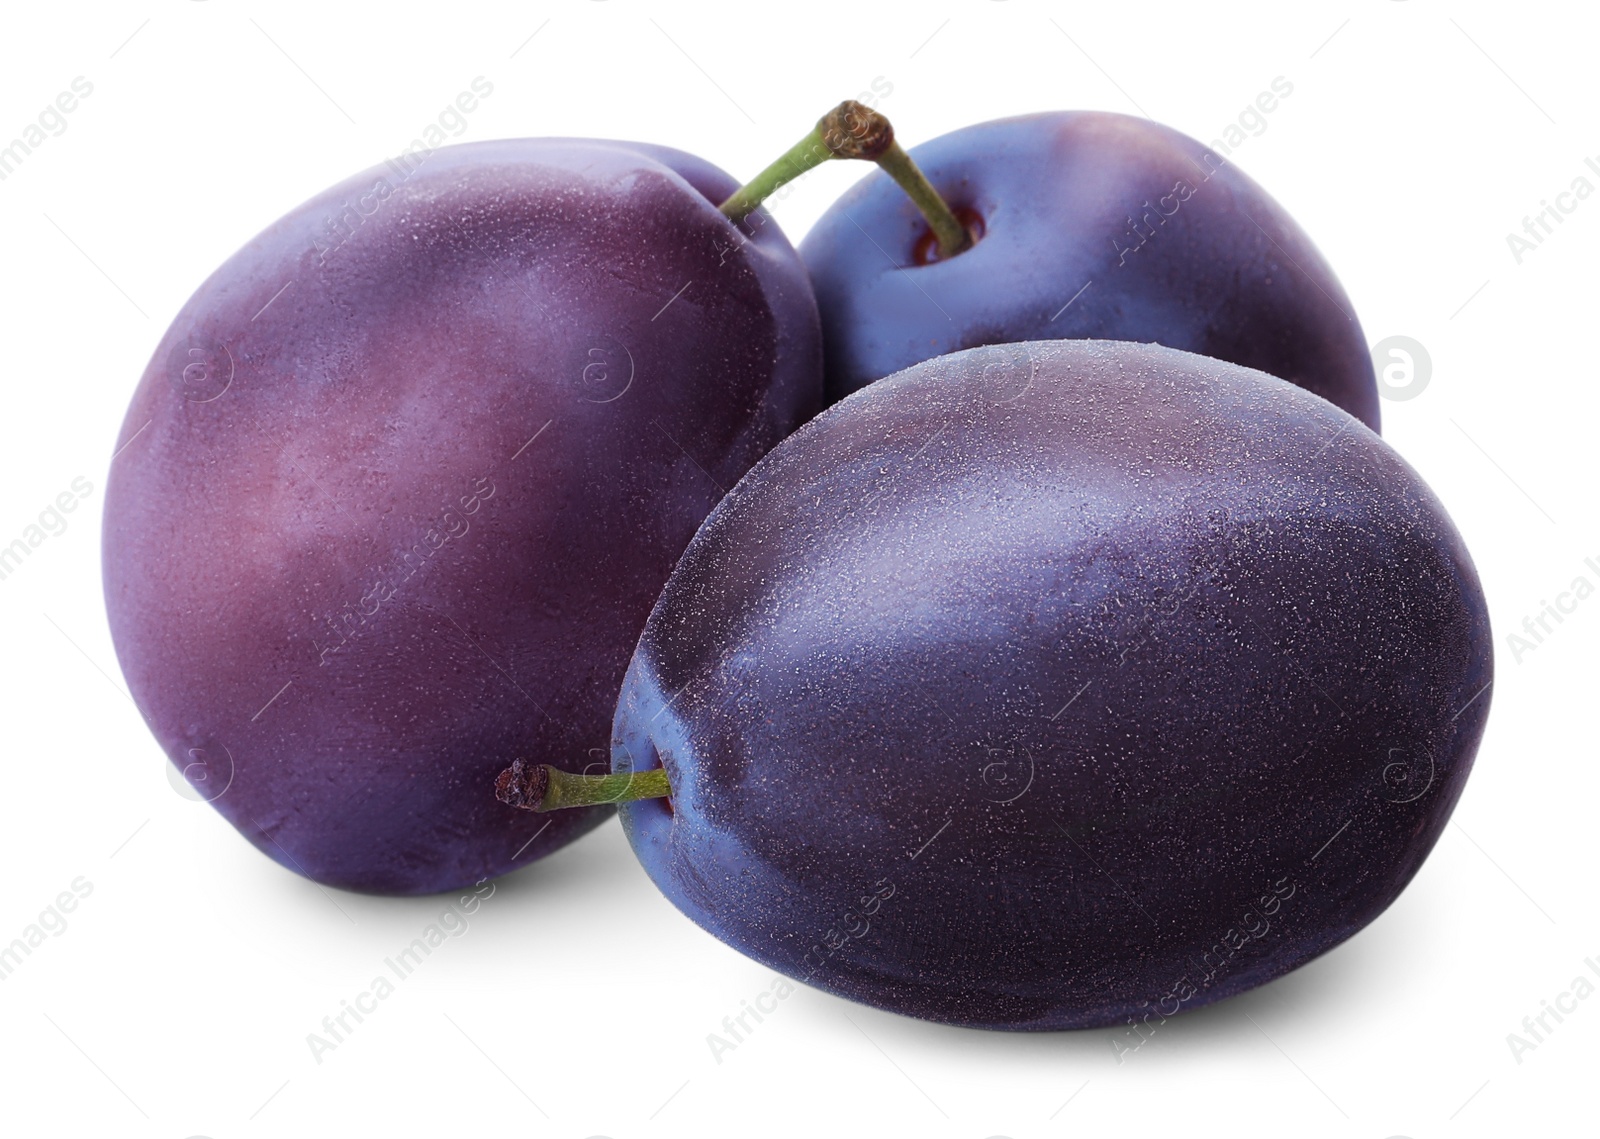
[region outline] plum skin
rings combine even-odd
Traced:
[[[746,241],[713,206],[737,184],[706,161],[664,147],[577,139],[523,139],[440,148],[406,179],[381,166],[321,193],[255,237],[196,291],[159,344],[128,411],[109,478],[104,517],[104,584],[111,629],[129,687],[158,742],[220,812],[269,857],[320,882],[372,893],[421,894],[466,887],[550,852],[605,820],[604,807],[539,819],[496,802],[493,775],[519,755],[575,770],[605,765],[614,699],[638,632],[676,557],[720,495],[765,451],[821,406],[821,352],[814,300],[797,256],[774,224]]]
[[[799,247],[814,284],[823,323],[829,401],[886,375],[943,353],[986,344],[1069,338],[1151,341],[1268,372],[1325,397],[1378,431],[1379,401],[1370,353],[1352,306],[1329,266],[1300,227],[1265,191],[1233,165],[1194,139],[1148,120],[1103,112],[1047,112],[967,126],[912,148],[910,154],[952,206],[973,211],[983,219],[984,236],[975,246],[947,261],[918,266],[913,253],[927,226],[905,195],[882,171],[868,174],[821,217]]]
[[[1050,1030],[1153,1022],[1268,982],[1348,938],[1394,901],[1437,840],[1461,792],[1487,717],[1493,654],[1483,592],[1458,532],[1424,482],[1376,435],[1330,404],[1268,375],[1150,344],[1066,341],[980,348],[921,364],[863,389],[813,420],[759,463],[708,518],[667,583],[628,669],[613,731],[613,769],[667,768],[673,795],[620,808],[631,844],[658,888],[701,927],[763,964],[853,1000],[929,1020],[990,1029]]]

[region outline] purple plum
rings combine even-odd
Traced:
[[[1484,596],[1462,540],[1428,486],[1377,435],[1326,401],[1258,371],[1155,345],[1069,340],[978,348],[919,364],[845,398],[777,447],[715,509],[688,548],[652,612],[626,676],[614,726],[612,765],[618,775],[664,769],[670,796],[624,804],[622,822],[644,867],[664,894],[704,929],[768,967],[858,1002],[950,1024],[1021,1031],[1127,1025],[1127,1050],[1164,1018],[1266,983],[1348,939],[1392,903],[1433,847],[1463,789],[1487,716],[1493,657]]]
[[[927,224],[904,193],[883,171],[873,171],[829,208],[800,245],[822,315],[829,401],[919,361],[978,345],[1061,338],[1151,341],[1265,371],[1330,400],[1377,431],[1378,397],[1370,353],[1350,301],[1310,239],[1277,203],[1233,164],[1196,140],[1145,119],[1098,112],[1054,112],[988,122],[957,130],[909,150],[912,158],[979,239],[969,250],[938,260]]]
[[[369,170],[303,204],[236,253],[193,295],[160,343],[129,408],[109,477],[104,524],[104,583],[112,633],[130,689],[157,740],[199,793],[272,859],[319,882],[365,892],[416,894],[461,888],[543,856],[605,820],[607,807],[541,820],[498,804],[482,787],[509,760],[529,754],[571,770],[606,766],[611,714],[629,655],[661,585],[705,514],[759,456],[821,407],[821,350],[815,302],[798,256],[773,224],[749,240],[715,209],[737,183],[707,162],[665,147],[578,139],[527,139],[455,146]]]

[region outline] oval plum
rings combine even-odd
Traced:
[[[659,889],[700,926],[765,965],[856,1001],[939,1022],[1010,1030],[1116,1025],[1200,1006],[1278,977],[1351,936],[1392,903],[1432,848],[1463,788],[1487,715],[1493,656],[1484,596],[1460,536],[1425,483],[1375,434],[1328,402],[1261,372],[1149,344],[1061,341],[974,349],[914,366],[844,399],[775,449],[718,506],[689,546],[651,615],[624,682],[614,730],[613,770],[667,769],[672,796],[621,807],[630,842]]]
[[[202,795],[268,856],[322,883],[402,895],[459,888],[540,857],[600,823],[610,812],[597,808],[543,821],[501,805],[480,789],[510,759],[529,754],[571,770],[605,765],[610,717],[631,647],[670,568],[708,510],[756,459],[821,405],[820,344],[814,301],[797,256],[773,224],[748,241],[714,208],[736,183],[706,162],[666,148],[576,138],[475,143],[407,157],[355,177],[304,204],[242,248],[195,293],[164,336],[132,401],[109,477],[104,526],[104,582],[112,632],[130,689],[157,739]]]
[[[1324,397],[1378,430],[1379,402],[1370,353],[1352,305],[1324,258],[1288,213],[1224,155],[1174,130],[1141,118],[1098,112],[1050,112],[975,124],[914,147],[909,153],[955,209],[978,219],[984,234],[975,246],[949,260],[919,263],[927,226],[905,194],[880,170],[865,176],[821,217],[799,247],[816,289],[825,340],[828,399],[835,400],[885,375],[938,355],[985,344],[1064,338],[1151,341],[1268,372]]]

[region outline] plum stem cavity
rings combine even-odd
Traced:
[[[611,804],[669,796],[671,791],[666,771],[659,768],[639,772],[593,775],[570,773],[546,764],[535,764],[519,759],[497,776],[495,784],[496,798],[506,805],[542,813],[564,808]]]
[[[906,192],[925,218],[937,242],[940,260],[950,258],[970,247],[974,240],[970,227],[962,222],[895,139],[893,127],[884,115],[854,100],[846,100],[822,117],[814,129],[756,177],[735,191],[719,208],[733,223],[741,222],[779,188],[825,161],[837,158],[873,161]]]

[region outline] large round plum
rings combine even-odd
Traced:
[[[1395,900],[1433,846],[1462,790],[1487,714],[1492,667],[1489,623],[1477,577],[1458,533],[1423,481],[1371,431],[1329,403],[1266,374],[1155,345],[1064,341],[979,348],[918,365],[848,397],[779,446],[724,499],[691,543],[650,617],[623,686],[613,737],[614,769],[665,768],[673,794],[621,809],[635,851],[662,892],[706,930],[768,966],[855,1000],[931,1020],[988,1028],[1057,1029],[1153,1021],[1265,983],[1347,939]]]
[[[984,234],[975,246],[949,260],[926,262],[927,226],[905,194],[882,171],[869,174],[826,212],[800,245],[822,315],[830,400],[919,361],[977,345],[1058,338],[1152,341],[1265,371],[1319,394],[1378,430],[1380,409],[1370,353],[1348,297],[1309,237],[1265,191],[1216,150],[1150,120],[1099,112],[1051,112],[964,127],[911,149],[911,155],[951,204],[980,223]]]
[[[105,503],[104,578],[112,632],[132,692],[158,740],[202,795],[269,856],[315,880],[368,892],[419,893],[452,889],[505,871],[556,848],[604,820],[604,808],[543,820],[501,805],[481,789],[510,759],[529,754],[571,770],[606,764],[609,720],[631,647],[668,572],[708,510],[753,462],[821,405],[820,343],[814,301],[797,256],[773,224],[748,241],[714,207],[736,183],[691,155],[639,144],[547,139],[488,142],[408,155],[328,190],[273,225],[222,266],[189,301],[157,348],[120,433]]]

